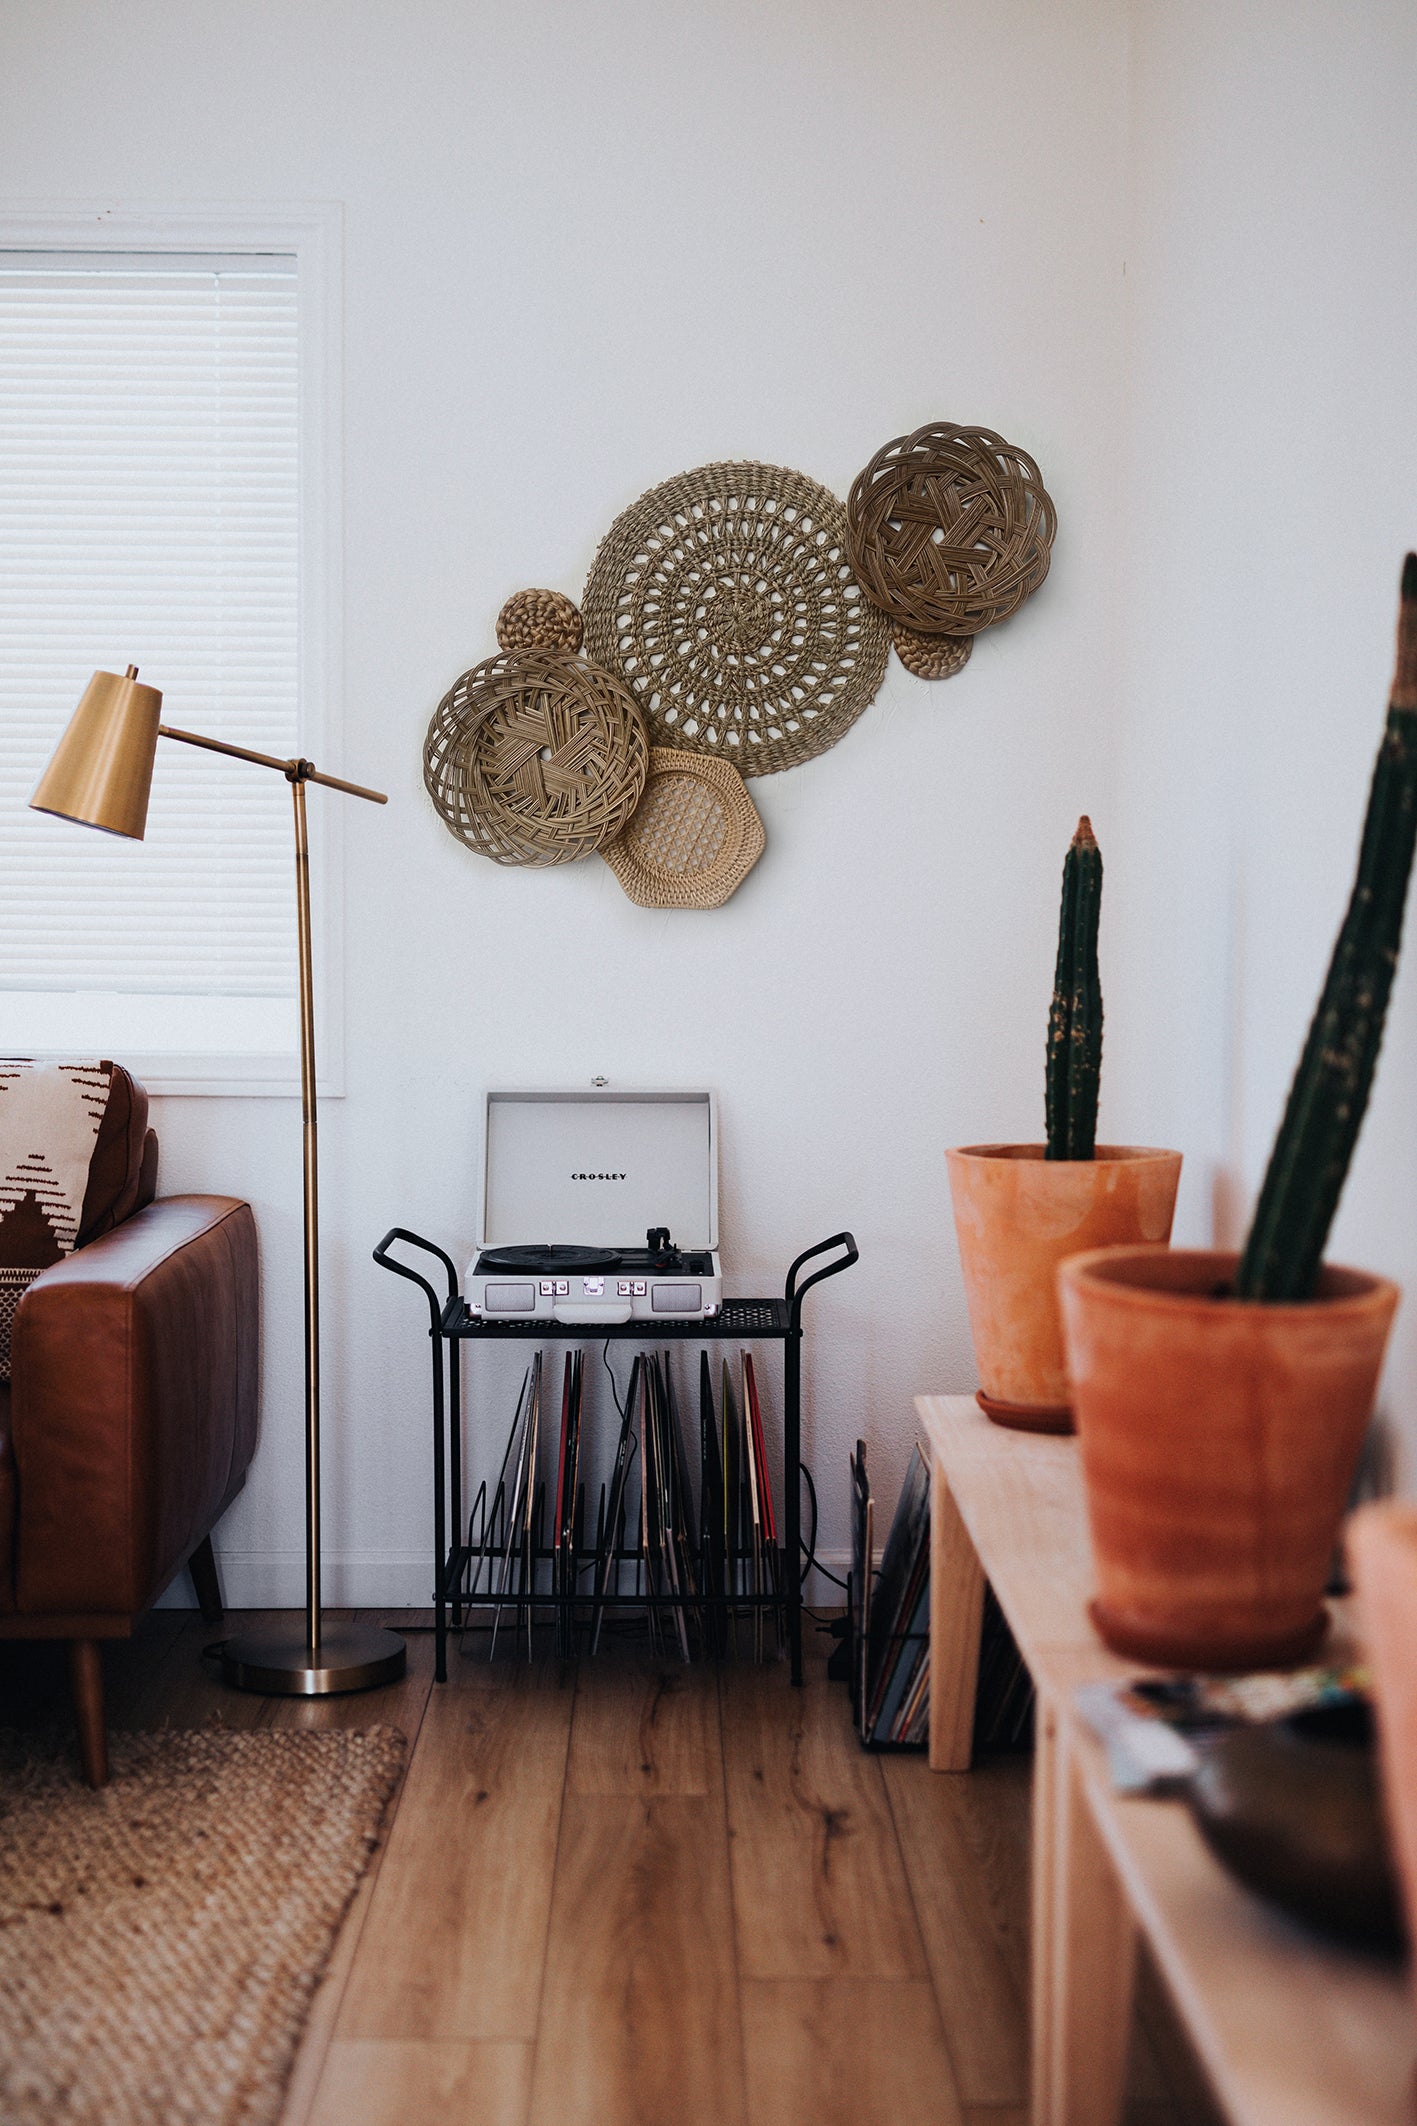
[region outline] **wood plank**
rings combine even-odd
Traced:
[[[241,1731],[265,1724],[271,1701],[263,1696],[233,1688],[222,1681],[218,1664],[202,1658],[205,1647],[236,1632],[279,1626],[289,1614],[278,1611],[228,1612],[224,1625],[209,1625],[196,1611],[183,1613],[185,1621],[164,1663],[154,1671],[143,1690],[135,1692],[128,1708],[128,1724],[140,1729],[195,1729],[213,1725]]]
[[[927,1983],[832,1979],[809,1981],[743,1981],[743,2021],[750,2126],[962,2126],[963,2119],[931,1988]]]
[[[332,2046],[311,2119],[311,2126],[412,2126],[443,2118],[450,2122],[476,2121],[478,2126],[522,2126],[529,2094],[531,2047],[511,2040],[457,2041],[339,2040]]]
[[[931,1456],[930,1589],[930,1667],[929,1764],[936,1771],[968,1771],[971,1762],[985,1579],[975,1547],[952,1495],[943,1458]]]
[[[336,2027],[339,2038],[531,2039],[535,2032],[574,1691],[573,1674],[554,1661],[467,1663],[456,1680],[431,1692]]]
[[[852,1727],[847,1694],[815,1667],[800,1690],[791,1689],[782,1667],[724,1668],[719,1683],[739,1971],[744,1978],[866,1977],[921,1980],[928,1973],[878,1758],[860,1749]]]
[[[969,1775],[934,1776],[922,1758],[891,1754],[880,1760],[948,2047],[964,2105],[1023,2105],[1028,2092],[1029,1789],[1032,1763],[1020,1755],[985,1762]]]
[[[1044,1684],[1037,1686],[1034,1723],[1035,1755],[1032,1789],[1030,1981],[1030,2114],[1034,2126],[1046,2126],[1054,2035],[1055,1988],[1052,1981],[1053,1935],[1057,1914],[1056,1860],[1057,1852],[1056,1794],[1058,1781],[1059,1715],[1052,1691]]]
[[[376,1880],[387,1847],[432,1681],[434,1656],[431,1639],[410,1639],[407,1675],[397,1683],[374,1692],[345,1694],[316,1700],[286,1699],[270,1701],[270,1723],[274,1728],[345,1729],[385,1724],[399,1726],[409,1744],[403,1772],[388,1805],[382,1835],[343,1921],[329,1963],[312,2002],[287,2091],[281,2126],[306,2126],[314,2114],[315,2100]]]
[[[744,2098],[725,1823],[721,1799],[680,1796],[626,1797],[567,1794],[563,1814],[530,2115],[532,2126],[605,2126],[642,2121],[644,2126],[744,2126]]]
[[[587,1665],[576,1698],[567,1777],[567,1793],[617,1795],[717,1795],[722,1789],[722,1751],[716,1671],[707,1663],[686,1664],[617,1649],[606,1652]]]
[[[1047,1994],[1046,2045],[1036,2063],[1032,2103],[1034,2126],[1112,2126],[1120,2118],[1133,2008],[1136,1944],[1135,1919],[1097,1829],[1071,1747],[1071,1726],[1060,1718],[1046,1771],[1052,1788],[1052,1913],[1046,1942],[1035,1942],[1040,1991]]]
[[[1134,2042],[1128,2113],[1147,2106],[1189,2126],[1220,2126],[1222,2116],[1159,1975],[1149,1945],[1144,1945],[1138,1964]]]
[[[109,1642],[103,1649],[103,1663],[105,1702],[109,1726],[121,1729],[134,1728],[136,1708],[145,1701],[151,1679],[160,1673],[176,1647],[192,1613],[177,1610],[149,1611],[130,1640]]]

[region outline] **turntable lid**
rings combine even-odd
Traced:
[[[547,1242],[617,1249],[644,1248],[647,1229],[665,1225],[680,1248],[712,1249],[717,1247],[717,1123],[714,1096],[706,1092],[489,1092],[486,1102],[481,1247]]]

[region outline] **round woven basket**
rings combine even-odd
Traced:
[[[963,669],[971,654],[974,638],[970,636],[956,637],[927,634],[898,622],[892,628],[892,642],[903,665],[915,676],[929,680],[939,680],[953,676]]]
[[[827,490],[797,471],[754,463],[721,463],[686,472],[647,493],[617,518],[596,553],[582,602],[589,655],[631,686],[658,744],[729,759],[745,777],[776,772],[812,758],[838,742],[880,687],[889,650],[889,626],[863,595],[846,556],[843,506]]]
[[[988,430],[934,423],[884,446],[854,481],[847,504],[847,539],[850,558],[868,598],[895,620],[927,634],[972,635],[1010,615],[1046,577],[1057,517],[1033,458]]]
[[[476,851],[502,864],[548,866],[572,861],[602,847],[620,832],[642,797],[650,750],[635,701],[617,680],[572,656],[538,649],[495,656],[462,674],[440,703],[429,726],[424,751],[424,784],[449,831]]]
[[[574,653],[582,646],[583,626],[580,611],[571,599],[556,591],[531,587],[513,594],[501,608],[496,621],[496,638],[501,649],[508,652],[537,648]]]
[[[719,907],[733,894],[761,855],[766,842],[762,823],[738,771],[725,760],[658,747],[651,749],[649,774],[641,801],[623,834],[600,852],[631,900],[646,908],[708,908]]]

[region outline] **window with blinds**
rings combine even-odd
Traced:
[[[260,769],[160,740],[145,842],[125,843],[27,809],[42,768],[94,668],[121,672],[130,661],[164,695],[163,720],[284,757],[300,752],[300,327],[295,257],[0,252],[0,1014],[0,1051],[68,1045],[289,1053],[295,1045],[292,835],[288,784]]]

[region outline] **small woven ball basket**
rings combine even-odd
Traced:
[[[649,766],[649,746],[637,704],[621,682],[570,654],[535,649],[497,655],[464,672],[440,702],[429,726],[424,749],[424,785],[449,832],[479,853],[505,865],[549,866],[569,862],[597,851],[621,832],[641,799]]]
[[[709,908],[721,906],[744,880],[765,849],[763,825],[742,778],[730,763],[718,758],[664,748],[653,748],[643,799],[621,836],[600,852],[630,899],[644,908]]]
[[[579,610],[572,600],[552,589],[530,588],[515,593],[501,608],[496,621],[496,637],[500,649],[508,652],[537,648],[574,653],[581,648],[583,637],[583,623]]]

